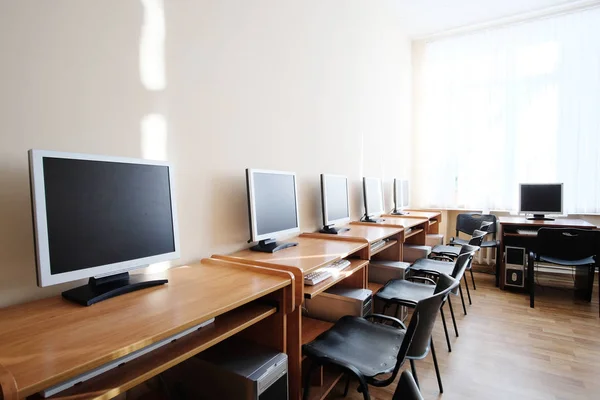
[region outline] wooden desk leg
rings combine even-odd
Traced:
[[[18,400],[18,394],[17,385],[11,373],[7,370],[0,364],[0,400]]]
[[[289,383],[289,395],[291,400],[300,400],[302,392],[301,366],[302,360],[302,352],[301,348],[302,344],[302,318],[301,305],[297,305],[294,311],[287,316],[288,327],[287,336],[288,373]]]
[[[533,251],[529,253],[528,268],[528,280],[530,296],[530,308],[534,308],[534,302],[535,290],[534,281],[535,283],[534,276],[534,261],[535,263]]]

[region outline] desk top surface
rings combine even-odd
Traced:
[[[596,226],[586,221],[581,219],[577,219],[557,218],[553,221],[535,220],[529,220],[524,217],[514,217],[499,217],[498,220],[501,225],[522,225],[534,227],[566,227],[590,229],[595,228]]]
[[[291,284],[291,278],[252,271],[222,262],[218,265],[209,259],[196,264],[172,269],[165,273],[170,283],[160,286],[146,289],[109,299],[89,307],[84,307],[68,301],[59,296],[0,309],[0,364],[10,371],[15,380],[20,393],[36,392],[166,338]]]
[[[409,213],[403,217],[419,217],[426,218],[430,219],[440,217],[441,213],[440,211],[428,211],[412,210],[408,209],[403,211],[407,212]]]
[[[344,227],[350,230],[336,234],[339,238],[358,239],[356,240],[362,239],[367,241],[370,243],[382,240],[388,237],[402,232],[403,228],[401,227],[387,227],[382,225],[369,223],[367,224],[349,224]]]
[[[232,261],[239,260],[254,261],[271,265],[281,265],[298,268],[306,273],[336,260],[346,257],[367,246],[367,243],[355,241],[348,241],[333,239],[298,236],[284,241],[287,242],[295,242],[299,245],[281,250],[274,253],[266,253],[254,251],[246,249],[227,255],[226,258]]]

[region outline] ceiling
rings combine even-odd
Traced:
[[[397,0],[403,16],[407,16],[402,21],[407,33],[411,37],[419,37],[441,32],[451,29],[482,23],[527,12],[536,11],[555,6],[581,2],[577,0]]]

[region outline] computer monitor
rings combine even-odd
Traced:
[[[519,189],[519,212],[526,214],[533,214],[532,220],[553,220],[550,218],[546,218],[544,214],[563,214],[563,183],[540,184],[521,183]]]
[[[157,279],[141,274],[129,275],[129,271],[155,263],[178,258],[180,253],[176,212],[173,190],[173,170],[168,163],[144,160],[36,150],[29,150],[30,177],[38,285],[43,287],[90,277],[88,284],[63,292],[63,297],[84,305],[90,305],[108,298],[136,290],[165,283],[166,279]]]
[[[260,243],[250,248],[252,250],[272,253],[298,244],[293,242],[279,243],[275,242],[275,237],[299,232],[299,215],[298,211],[296,173],[253,169],[246,169],[249,221],[251,241]]]
[[[366,222],[380,222],[381,219],[376,218],[385,212],[383,198],[382,183],[381,178],[363,177],[363,189],[365,209],[365,215],[363,219]]]
[[[392,212],[393,215],[406,215],[410,213],[403,210],[409,206],[409,186],[407,180],[401,180],[396,178],[393,183],[394,197],[394,209]]]
[[[321,233],[336,234],[349,230],[349,228],[335,228],[333,225],[349,223],[350,217],[348,180],[345,176],[326,174],[321,174],[321,194],[323,222],[324,227],[320,231]]]

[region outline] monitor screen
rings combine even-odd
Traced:
[[[170,254],[173,259],[177,250],[174,211],[172,201],[170,167],[165,163],[115,161],[92,156],[88,159],[70,155],[40,155],[32,164],[32,183],[34,187],[34,205],[39,271],[56,279],[42,282],[43,286],[119,270],[142,266],[151,262],[153,257]],[[84,274],[68,275],[75,272]]]
[[[377,178],[373,178],[363,177],[363,186],[365,207],[365,211],[367,215],[371,216],[375,216],[383,214],[384,212],[383,196],[381,179]]]
[[[395,208],[400,209],[405,208],[409,206],[409,194],[408,181],[406,180],[394,179],[394,196]]]
[[[347,177],[334,175],[322,174],[321,179],[322,201],[323,209],[324,225],[331,225],[350,218],[348,192],[348,181]]]
[[[550,213],[562,213],[562,198],[563,186],[561,182],[556,184],[520,184],[520,212],[527,213],[543,214]]]
[[[248,170],[247,172],[250,206],[251,234],[254,241],[272,238],[275,234],[299,230],[299,220],[296,195],[296,177],[294,173],[272,171]]]

